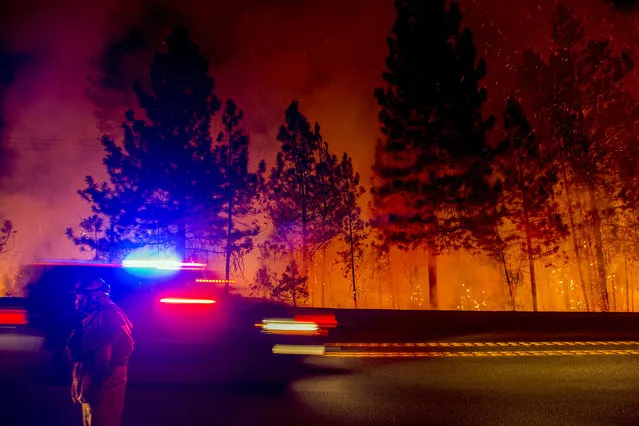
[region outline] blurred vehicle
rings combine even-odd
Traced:
[[[164,261],[126,261],[121,264],[109,264],[93,262],[52,260],[26,265],[21,273],[26,297],[0,303],[0,353],[28,354],[42,360],[50,372],[62,379],[70,377],[65,348],[67,339],[76,321],[74,286],[82,276],[101,277],[111,285],[111,297],[127,314],[134,325],[135,348],[130,370],[130,381],[196,381],[200,382],[245,380],[270,381],[287,380],[304,355],[323,354],[323,343],[329,329],[336,325],[333,316],[327,315],[295,317],[294,308],[273,301],[244,297],[224,290],[225,281],[201,264]],[[2,345],[2,335],[13,342]]]

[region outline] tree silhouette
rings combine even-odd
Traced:
[[[336,183],[336,175],[339,171],[338,158],[329,151],[328,143],[323,140],[320,131],[319,126],[316,122],[314,133],[318,136],[319,149],[318,147],[318,160],[316,164],[315,171],[318,178],[318,192],[321,204],[321,227],[326,243],[321,245],[321,286],[322,290],[321,299],[321,306],[325,306],[325,299],[326,293],[325,289],[328,274],[327,253],[328,244],[334,237],[339,234],[340,226],[339,222],[341,218],[336,205],[340,203],[341,197],[338,186]]]
[[[216,161],[221,167],[221,178],[219,189],[222,195],[222,217],[223,221],[225,266],[225,289],[228,293],[232,258],[235,257],[237,261],[253,249],[253,239],[260,231],[257,215],[260,214],[257,205],[260,194],[260,190],[264,185],[265,162],[260,162],[256,173],[249,172],[249,137],[242,131],[240,123],[244,115],[230,99],[226,104],[222,120],[224,130],[218,135],[215,147]]]
[[[535,110],[539,112],[539,128],[548,135],[545,139],[554,153],[562,187],[567,197],[567,213],[581,280],[585,293],[585,283],[581,269],[581,251],[584,239],[592,243],[593,252],[594,278],[599,310],[609,311],[607,283],[605,239],[607,216],[614,211],[624,189],[619,177],[621,169],[619,155],[630,132],[633,120],[629,120],[628,97],[623,88],[622,80],[634,66],[627,51],[622,51],[618,54],[612,50],[610,40],[585,40],[583,25],[563,3],[559,3],[553,14],[553,51],[546,62],[538,54],[531,52],[526,53],[522,74],[523,86],[531,92]],[[578,207],[585,212],[583,224],[578,224]]]
[[[213,155],[210,131],[211,116],[219,109],[219,103],[213,91],[213,80],[208,74],[208,64],[184,28],[178,26],[166,40],[167,53],[157,53],[150,67],[150,92],[138,83],[133,87],[140,105],[146,114],[146,120],[138,119],[132,111],[126,112],[126,120],[123,124],[124,140],[121,145],[108,136],[104,136],[101,141],[106,151],[104,162],[108,176],[108,182],[97,182],[91,175],[86,178],[86,188],[79,191],[80,196],[90,203],[94,214],[106,220],[108,228],[116,238],[111,238],[115,246],[108,249],[129,251],[135,248],[149,246],[162,250],[173,249],[182,258],[203,257],[218,243],[221,233],[220,212],[223,206],[221,195],[218,190],[221,177]],[[67,231],[75,243],[73,231]]]
[[[0,222],[0,255],[7,253],[10,249],[9,245],[12,237],[14,236],[15,232],[13,228],[12,222],[8,220],[4,220]]]
[[[252,293],[261,297],[264,298],[272,297],[273,283],[275,280],[271,271],[264,263],[258,269],[255,274],[253,282],[250,286]]]
[[[513,231],[489,240],[500,244],[515,245],[519,252],[518,258],[526,259],[529,266],[533,311],[537,311],[537,282],[535,272],[535,260],[549,257],[558,252],[559,244],[568,236],[568,231],[563,222],[555,197],[555,188],[558,182],[557,169],[552,152],[536,137],[530,126],[521,106],[516,100],[508,98],[504,115],[504,125],[506,132],[506,138],[501,144],[500,154],[497,158],[496,170],[503,182],[498,205],[499,213],[504,220],[509,222]],[[505,264],[504,249],[491,251],[498,254]],[[509,274],[508,268],[504,265],[508,283],[515,274]]]
[[[397,16],[388,44],[389,52],[383,77],[387,85],[374,93],[381,108],[379,118],[384,136],[377,148],[372,191],[376,216],[374,223],[382,232],[386,244],[407,248],[426,247],[430,252],[428,266],[430,303],[432,309],[438,308],[437,291],[436,256],[443,250],[478,247],[471,231],[473,227],[492,225],[493,218],[484,217],[485,206],[495,203],[496,191],[490,180],[492,152],[485,139],[485,132],[492,127],[494,119],[483,120],[480,109],[486,98],[485,90],[478,85],[485,74],[484,61],[476,61],[476,52],[471,31],[461,26],[462,15],[457,4],[452,1],[447,9],[445,0],[422,1],[416,0],[395,1]]]
[[[281,144],[281,148],[277,155],[276,161],[265,184],[266,211],[274,227],[274,231],[266,242],[272,252],[279,253],[281,258],[287,256],[300,259],[295,266],[300,274],[308,278],[312,256],[331,243],[339,233],[341,223],[335,219],[340,210],[339,205],[340,199],[336,193],[336,181],[334,177],[336,158],[328,152],[328,145],[323,141],[317,123],[312,129],[305,116],[301,113],[297,102],[292,102],[285,114],[286,123],[280,127],[277,139]],[[294,298],[309,292],[292,292]]]
[[[285,271],[276,282],[271,291],[272,299],[288,302],[293,304],[293,306],[297,306],[297,300],[308,298],[308,289],[307,284],[308,278],[299,268],[297,262],[293,258],[286,267]],[[257,275],[261,277],[263,275]]]
[[[359,266],[364,256],[364,251],[368,234],[358,201],[365,192],[364,187],[360,185],[360,177],[358,173],[354,172],[352,160],[348,155],[344,153],[337,174],[338,192],[343,199],[340,208],[341,230],[340,237],[346,249],[338,251],[338,257],[343,266],[344,277],[351,279],[351,289],[354,305],[357,309],[358,303],[357,281],[355,277],[359,275]]]

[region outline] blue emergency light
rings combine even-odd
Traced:
[[[137,268],[135,269],[143,268],[148,269],[146,268],[161,270],[173,271],[182,270],[201,270],[205,268],[207,264],[192,262],[183,262],[172,260],[124,260],[121,265],[125,268]]]

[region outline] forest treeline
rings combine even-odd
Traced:
[[[371,182],[363,182],[348,153],[335,149],[346,141],[325,141],[320,124],[306,117],[295,100],[285,109],[276,139],[278,150],[273,164],[249,161],[250,133],[244,126],[244,110],[232,100],[218,99],[207,61],[184,27],[175,28],[148,67],[148,78],[132,87],[137,103],[126,113],[119,132],[106,132],[100,141],[105,153],[103,162],[108,178],[103,182],[89,175],[78,193],[91,207],[92,214],[65,232],[75,244],[98,260],[118,261],[140,250],[173,253],[182,259],[201,260],[224,258],[226,280],[242,269],[243,259],[250,254],[258,259],[257,273],[248,279],[253,293],[295,304],[324,305],[329,269],[338,264],[353,307],[361,306],[366,293],[363,283],[399,279],[392,274],[393,251],[408,251],[426,271],[420,285],[410,287],[416,307],[442,308],[437,298],[443,287],[459,284],[438,280],[438,259],[460,252],[489,263],[501,278],[499,283],[508,301],[501,309],[539,309],[540,276],[551,276],[563,293],[578,290],[565,308],[593,311],[629,310],[633,268],[637,265],[639,158],[637,103],[624,83],[634,70],[631,53],[609,39],[586,38],[583,23],[562,3],[556,4],[552,17],[552,47],[549,55],[526,49],[513,69],[519,83],[502,103],[501,114],[492,117],[483,110],[489,95],[482,82],[489,64],[478,56],[471,31],[463,24],[462,14],[456,2],[396,0],[396,20],[387,41],[388,51],[382,86],[372,93],[379,106],[380,138],[376,146]]]

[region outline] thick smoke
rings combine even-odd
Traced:
[[[299,99],[310,119],[320,121],[326,138],[336,146],[349,146],[358,168],[366,174],[372,161],[372,147],[377,136],[375,105],[371,104],[373,88],[379,84],[387,31],[392,22],[392,3],[380,2],[380,10],[371,9],[368,2],[304,1],[201,2],[192,0],[151,2],[143,1],[103,0],[89,3],[76,0],[53,2],[33,0],[0,5],[0,36],[5,38],[10,49],[28,52],[33,57],[6,92],[5,104],[8,145],[18,153],[3,201],[19,232],[13,262],[20,263],[39,257],[79,257],[77,250],[64,236],[64,228],[77,225],[90,209],[76,194],[87,174],[103,178],[102,153],[97,138],[103,133],[117,130],[125,109],[137,106],[130,89],[134,80],[144,79],[154,51],[162,48],[162,41],[175,25],[185,25],[209,59],[219,95],[222,99],[233,98],[245,112],[245,125],[252,135],[252,160],[271,157],[276,145],[275,135],[286,107],[292,99]]]
[[[132,99],[130,87],[133,83],[133,73],[129,65],[137,54],[145,50],[149,46],[139,29],[133,28],[124,39],[107,47],[101,58],[99,58],[96,64],[95,76],[89,76],[89,87],[86,95],[95,107],[94,115],[99,129],[102,133],[112,133],[117,129],[117,125],[121,117],[119,110],[130,107]]]
[[[176,21],[167,10],[155,6],[151,6],[142,14],[142,18],[133,26],[126,31],[122,37],[104,46],[92,62],[93,68],[89,79],[89,86],[87,90],[87,97],[95,107],[94,114],[98,128],[101,133],[116,133],[122,120],[122,112],[135,106],[136,102],[131,89],[135,81],[143,80],[154,51],[159,48],[163,37],[170,28]]]

